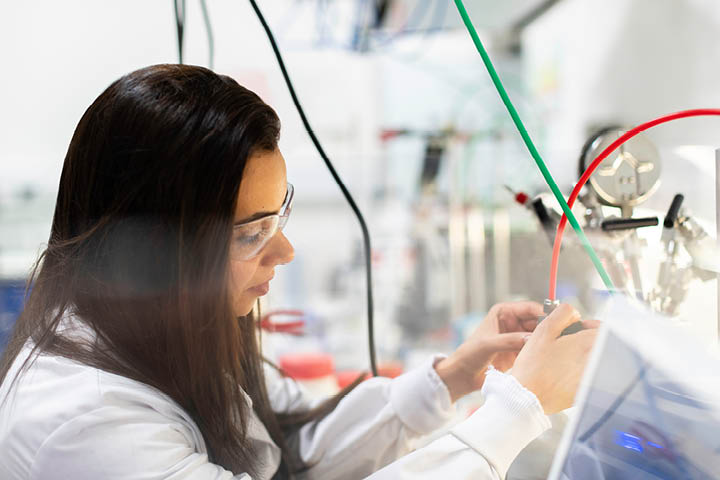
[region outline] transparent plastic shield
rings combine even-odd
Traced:
[[[578,410],[568,426],[555,458],[549,479],[609,480],[623,479],[716,479],[720,471],[720,358],[667,319],[620,298],[613,298],[600,317],[604,322],[576,401]]]

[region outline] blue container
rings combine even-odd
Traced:
[[[25,290],[25,280],[0,279],[0,353],[3,351],[12,331],[15,322],[23,309]]]

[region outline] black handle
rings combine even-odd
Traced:
[[[681,194],[676,194],[673,200],[665,218],[663,224],[665,228],[673,228],[675,222],[680,209],[684,199],[684,196]]]
[[[603,221],[601,226],[602,230],[607,232],[614,231],[634,229],[651,226],[655,226],[659,224],[659,219],[656,217],[646,217],[642,218],[614,219],[608,219]]]
[[[556,231],[556,223],[549,213],[541,198],[537,198],[531,202],[531,208],[535,213],[543,229],[546,233],[551,244],[553,244]]]
[[[537,198],[531,202],[532,208],[541,224],[545,228],[551,230],[555,230],[556,226],[554,221],[548,212],[541,198]]]

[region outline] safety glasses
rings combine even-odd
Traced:
[[[231,259],[239,261],[248,260],[258,255],[273,237],[285,227],[292,209],[294,193],[294,188],[292,184],[288,183],[286,196],[283,204],[278,212],[261,218],[244,223],[238,224],[233,227],[233,234],[231,244],[230,253]]]

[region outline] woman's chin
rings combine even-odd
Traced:
[[[236,316],[246,316],[252,311],[258,299],[268,293],[270,288],[269,282],[265,282],[265,283],[248,289],[244,291],[239,299],[235,303],[235,308]]]
[[[245,297],[241,303],[236,303],[234,310],[236,317],[241,317],[249,315],[254,309],[257,297],[249,299],[245,299]]]

